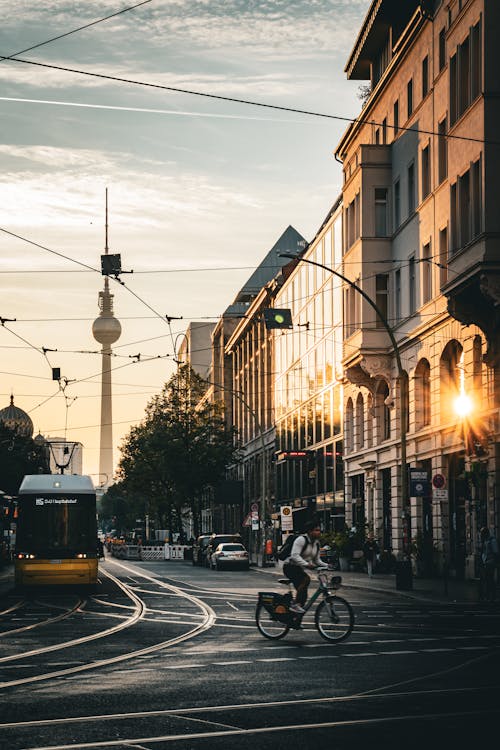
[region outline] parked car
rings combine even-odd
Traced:
[[[211,567],[211,557],[215,550],[219,544],[228,543],[237,543],[242,544],[242,539],[241,535],[237,533],[238,534],[212,534],[209,541],[206,551],[205,564],[207,567]]]
[[[207,534],[199,536],[193,546],[192,563],[194,565],[202,565],[206,564],[206,558],[207,548],[212,536],[213,535]]]
[[[241,567],[247,570],[249,569],[249,555],[242,543],[221,543],[216,547],[211,556],[210,567],[218,571],[223,567],[228,567],[232,566]]]

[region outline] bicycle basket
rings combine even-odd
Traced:
[[[336,590],[340,588],[342,584],[342,580],[341,576],[336,575],[332,575],[325,572],[321,572],[317,575],[321,581],[322,585],[329,590]]]
[[[259,592],[259,603],[265,608],[272,618],[282,622],[288,622],[290,616],[289,609],[292,598],[290,593],[285,594],[281,594],[274,592]]]

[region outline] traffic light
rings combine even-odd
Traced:
[[[101,256],[101,271],[102,275],[107,276],[118,276],[122,272],[121,265],[121,254],[106,254]]]
[[[263,313],[266,329],[292,329],[293,327],[292,318],[290,309],[284,309],[269,308],[263,309]]]

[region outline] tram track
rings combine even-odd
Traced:
[[[46,626],[63,620],[71,616],[85,605],[87,599],[81,598],[77,600],[76,604],[58,615],[44,619],[29,625],[25,625],[21,627],[8,629],[0,632],[0,638],[7,636],[16,635],[23,632],[36,629],[36,628]],[[41,606],[46,606],[43,602]],[[22,603],[25,605],[26,601]],[[2,660],[0,657],[0,663]]]
[[[28,684],[64,677],[91,670],[98,669],[166,649],[198,635],[213,626],[217,617],[211,607],[192,595],[186,594],[176,587],[151,577],[140,571],[129,568],[119,563],[115,563],[118,567],[146,578],[161,588],[165,588],[176,595],[190,601],[202,610],[203,618],[202,622],[196,624],[185,633],[143,648],[125,652],[121,654],[58,670],[7,681],[0,682],[0,689],[12,688]],[[19,654],[14,654],[4,657],[0,657],[0,665],[9,662],[20,662],[35,656],[83,645],[96,640],[105,638],[124,630],[132,627],[144,618],[147,608],[145,601],[137,596],[130,585],[125,583],[107,570],[103,573],[128,596],[135,605],[131,615],[112,627],[101,631],[77,638],[43,647]]]
[[[5,723],[0,724],[1,732],[9,738],[9,730],[17,732],[21,738],[23,731],[40,733],[50,728],[51,744],[23,745],[24,750],[61,750],[135,746],[140,747],[161,743],[204,741],[225,738],[227,742],[237,742],[245,737],[287,735],[291,732],[308,734],[318,730],[373,729],[380,725],[396,728],[413,721],[436,722],[492,715],[495,710],[494,700],[487,700],[485,687],[467,686],[466,687],[379,692],[375,695],[353,694],[272,701],[261,701],[200,706],[198,705],[159,710],[87,715]],[[97,738],[68,743],[59,741],[78,729]],[[484,705],[478,709],[466,708],[472,697],[484,698]],[[354,719],[351,714],[354,706],[363,714]],[[149,733],[143,733],[145,726]]]

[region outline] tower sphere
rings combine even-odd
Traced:
[[[109,345],[117,341],[120,336],[122,331],[120,322],[114,316],[99,316],[94,322],[92,328],[92,332],[95,339],[100,343]]]

